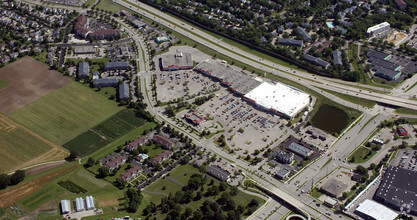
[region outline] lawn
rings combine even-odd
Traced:
[[[363,163],[367,161],[374,156],[376,152],[369,149],[365,147],[362,146],[358,148],[348,157],[348,161],[349,161],[356,164]],[[354,156],[355,160],[353,162],[352,159]]]
[[[48,94],[37,100],[7,115],[14,120],[54,143],[58,145],[62,145],[72,139],[121,110],[119,106],[105,97],[76,82],[71,82],[65,86]]]
[[[8,85],[7,81],[0,79],[0,89],[1,89],[7,86]]]
[[[375,106],[376,102],[371,100],[365,99],[359,99],[356,97],[349,95],[336,92],[320,88],[322,89],[322,90],[327,92],[340,98],[347,101],[352,103],[361,105],[369,108],[373,108]]]
[[[413,115],[417,115],[417,110],[410,109],[406,108],[397,108],[395,111],[396,114],[406,114]]]
[[[113,13],[122,9],[124,9],[128,10],[128,9],[121,6],[115,3],[114,3],[110,0],[100,0],[99,4],[94,8],[101,9],[103,9],[105,11],[111,11]]]
[[[171,193],[173,196],[177,191],[182,190],[182,186],[167,178],[173,178],[178,182],[182,184],[187,185],[189,180],[193,173],[199,173],[198,169],[189,165],[182,165],[170,171],[170,175],[155,182],[146,188],[145,187],[145,191],[149,191],[147,192],[143,192],[145,199],[149,202],[153,202],[157,205],[160,204],[161,198],[164,198],[164,196],[157,193],[168,195]],[[252,199],[258,200],[260,205],[266,202],[258,197],[247,194],[241,191],[237,195],[230,197],[235,201],[236,205],[241,205],[244,207],[246,207]],[[216,200],[221,197],[222,192],[215,196],[204,197],[197,201],[192,201],[185,205],[195,210],[201,207],[202,203],[207,199],[212,201]],[[210,182],[212,178],[215,185],[219,185],[220,181],[211,177],[208,174],[208,179],[204,185],[205,192],[210,186]],[[158,194],[148,193],[150,192],[156,193]],[[185,172],[188,175],[184,175]],[[225,190],[229,192],[229,189]],[[160,214],[160,211],[157,212]]]
[[[317,188],[313,188],[310,194],[312,197],[318,199],[322,194]]]
[[[56,204],[59,212],[59,204],[60,200],[67,199],[71,201],[78,197],[84,197],[91,194],[94,198],[96,207],[101,208],[111,208],[114,206],[118,206],[118,208],[122,208],[122,203],[124,203],[124,191],[118,190],[111,184],[103,180],[97,179],[90,173],[80,166],[80,167],[69,173],[51,182],[35,193],[18,202],[18,205],[28,212],[32,211],[47,203]],[[69,180],[87,190],[87,193],[83,194],[76,194],[71,192],[56,183],[62,180]],[[60,217],[59,215],[55,215],[56,219]]]
[[[126,109],[124,109],[119,112],[98,125],[91,129],[83,133],[72,140],[63,145],[63,147],[69,150],[74,150],[78,152],[80,156],[85,156],[110,143],[114,140],[143,125],[144,123],[144,119],[136,117],[133,111]]]

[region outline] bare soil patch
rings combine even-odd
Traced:
[[[42,188],[44,185],[48,184],[62,175],[69,172],[79,166],[79,165],[75,166],[70,166],[46,175],[30,181],[23,184],[17,187],[7,190],[0,192],[0,208],[6,208],[25,198],[35,192]]]
[[[41,172],[46,171],[53,168],[63,164],[66,162],[64,161],[57,161],[59,162],[50,163],[34,167],[28,169],[24,172],[28,175],[29,174],[36,174]]]
[[[51,70],[44,64],[30,57],[25,57],[0,69],[0,78],[8,82],[7,86],[0,90],[0,113],[8,114],[21,107],[63,86],[72,81],[70,78],[64,76],[59,72]]]

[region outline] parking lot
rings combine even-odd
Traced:
[[[417,151],[410,149],[403,149],[405,150],[401,150],[395,158],[392,163],[392,165],[411,170],[416,171],[417,171],[417,166],[416,168],[417,163],[417,159],[416,155]]]
[[[287,122],[287,121],[273,114],[259,110],[245,101],[229,92],[223,89],[217,93],[215,97],[198,108],[198,110],[202,115],[207,116],[215,121],[220,123],[223,127],[228,146],[233,149],[240,155],[243,155],[246,150],[250,153],[252,153],[257,149],[259,150],[272,142],[274,143],[287,132],[288,127],[284,126]],[[207,124],[211,125],[213,121],[209,121],[202,124],[203,127]]]
[[[162,102],[167,102],[174,99],[181,98],[185,98],[185,100],[191,99],[196,96],[202,95],[206,95],[212,92],[216,91],[220,89],[220,85],[201,75],[192,70],[165,71],[161,71],[158,67],[155,72],[156,76],[157,92],[158,96],[158,100]],[[211,59],[211,57],[202,53],[194,48],[186,46],[174,46],[176,47],[171,47],[169,53],[191,53],[194,63],[202,62],[206,59]],[[157,56],[154,61],[158,64],[161,56]]]

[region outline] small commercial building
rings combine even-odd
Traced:
[[[167,71],[184,70],[192,69],[194,64],[193,63],[192,57],[190,53],[177,53],[173,54],[166,54],[162,55],[161,62],[160,61],[161,68],[163,71]]]
[[[367,29],[367,33],[368,37],[370,37],[375,36],[375,35],[390,29],[390,24],[388,22],[384,22],[382,23],[381,23],[377,25],[370,27]]]
[[[85,198],[86,204],[86,210],[91,210],[95,209],[94,200],[92,196],[88,196]]]
[[[210,165],[206,167],[207,173],[208,173],[213,176],[223,181],[228,181],[231,174],[226,170],[225,170],[220,167],[216,165]]]
[[[204,117],[199,114],[195,111],[195,110],[188,114],[185,114],[184,117],[189,123],[191,123],[196,126],[200,125],[200,123],[202,123],[207,120],[207,117]]]
[[[67,214],[71,213],[71,208],[70,201],[68,200],[61,200],[61,208],[62,214]]]
[[[359,204],[355,211],[356,213],[365,219],[386,220],[393,220],[397,218],[398,214],[392,210],[374,201],[367,199],[366,200]]]
[[[119,86],[119,100],[126,100],[130,98],[130,91],[129,84],[125,83],[124,83],[120,85]]]
[[[397,132],[399,136],[404,136],[408,134],[408,131],[402,127],[397,127]]]
[[[292,162],[294,158],[294,153],[283,151],[279,151],[275,157],[275,160],[281,163],[288,164],[292,163]]]
[[[84,201],[82,197],[78,197],[80,198],[76,198],[74,202],[75,202],[75,210],[78,212],[84,211],[85,209]]]
[[[78,65],[78,70],[77,74],[78,78],[82,79],[90,77],[89,76],[89,63],[87,62],[80,62]]]
[[[170,41],[170,37],[168,36],[161,36],[159,37],[158,37],[154,40],[158,43],[160,43]]]
[[[341,197],[342,193],[348,188],[348,185],[344,183],[333,178],[329,180],[322,186],[321,187],[321,191],[322,191],[328,195],[329,195],[336,198]]]
[[[294,142],[293,142],[286,148],[290,151],[304,158],[309,157],[314,151],[299,144]]]
[[[325,203],[323,204],[331,208],[334,208],[338,203],[337,201],[329,197],[327,197],[324,201],[323,203]]]
[[[290,173],[290,170],[286,168],[281,168],[283,169],[278,170],[275,172],[275,176],[282,180],[288,177]]]

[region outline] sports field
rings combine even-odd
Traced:
[[[41,136],[58,145],[62,145],[72,139],[116,113],[122,109],[115,103],[109,100],[105,97],[82,85],[76,82],[71,82],[65,86],[46,95],[12,112],[8,116],[20,124],[30,129]]]
[[[110,143],[119,137],[144,124],[144,119],[136,117],[133,111],[126,109],[119,112],[101,123],[95,127],[83,133],[67,143],[62,146],[69,150],[75,150],[81,156],[85,156]]]
[[[8,173],[27,166],[48,161],[64,159],[68,154],[65,150],[44,139],[36,134],[15,123],[4,115],[0,113],[0,173]]]
[[[30,57],[25,57],[14,62],[0,69],[0,112],[7,114],[33,101],[38,99],[47,94],[73,81],[69,78],[56,71],[49,70],[46,65]],[[4,85],[8,85],[6,89],[1,89]]]

